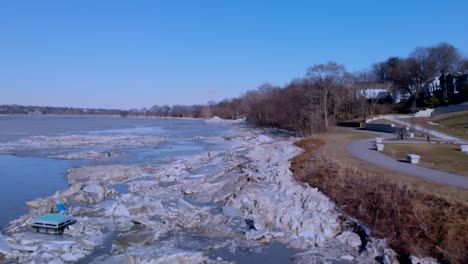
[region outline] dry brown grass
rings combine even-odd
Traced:
[[[387,238],[391,246],[401,255],[403,259],[409,255],[432,256],[445,263],[468,263],[468,206],[463,203],[435,194],[411,187],[407,184],[384,177],[377,177],[371,173],[355,167],[351,167],[332,161],[329,157],[324,155],[328,141],[322,138],[310,138],[297,142],[297,145],[306,151],[293,159],[291,167],[297,180],[306,182],[313,186],[318,188],[337,203],[345,212],[361,220],[372,230],[374,235]]]

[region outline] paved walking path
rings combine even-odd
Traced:
[[[419,131],[423,131],[423,132],[432,136],[440,138],[445,140],[449,140],[459,144],[468,144],[468,140],[465,140],[450,136],[446,134],[439,132],[408,122],[404,121],[400,119],[402,116],[389,115],[383,115],[372,119],[375,120],[382,119],[386,119],[404,126],[413,128],[414,129]]]
[[[426,168],[416,165],[404,162],[398,161],[388,156],[376,151],[373,146],[375,139],[366,139],[355,141],[347,145],[347,150],[355,156],[372,164],[407,175],[414,176],[439,183],[445,184],[468,189],[468,176],[465,176],[448,173]],[[380,135],[386,139],[390,139],[394,136],[391,134],[382,134]],[[424,159],[424,155],[420,158]]]
[[[447,135],[443,133],[439,132],[413,124],[410,123],[394,117],[391,117],[388,119],[394,122],[405,126],[410,127],[416,130],[425,132],[426,133],[431,135],[432,136],[437,137],[442,139],[454,141],[454,143],[468,144],[468,140],[463,140],[458,138]]]

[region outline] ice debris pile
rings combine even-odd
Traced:
[[[83,260],[87,262],[126,263],[220,263],[227,262],[219,257],[213,258],[209,253],[214,249],[257,246],[274,241],[282,242],[291,248],[300,249],[293,262],[305,263],[312,260],[327,261],[373,262],[377,257],[389,263],[396,262],[395,254],[389,249],[384,241],[368,237],[364,240],[344,224],[332,201],[316,189],[296,182],[292,177],[289,160],[302,151],[293,145],[293,139],[273,138],[261,134],[256,130],[238,128],[238,133],[229,139],[232,147],[222,152],[211,152],[184,158],[165,165],[111,165],[74,168],[68,173],[69,188],[50,197],[40,198],[28,202],[29,214],[11,222],[6,234],[0,236],[0,258],[22,263],[63,263]],[[28,226],[30,219],[50,211],[57,199],[69,206],[78,221],[60,236],[33,233]],[[127,186],[124,190],[115,186]]]
[[[145,146],[157,144],[163,140],[162,138],[156,136],[146,135],[139,135],[126,134],[122,135],[77,135],[55,136],[35,136],[23,139],[13,142],[9,142],[0,144],[0,152],[7,152],[16,149],[52,149],[57,148],[64,149],[68,148],[73,149],[73,148],[94,147],[98,146],[105,147],[139,146]]]

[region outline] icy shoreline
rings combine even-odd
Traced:
[[[74,262],[91,255],[94,262],[119,263],[126,261],[130,263],[174,263],[186,261],[192,263],[226,262],[219,258],[210,258],[208,252],[219,248],[254,247],[275,240],[302,251],[293,258],[296,263],[308,263],[312,260],[322,261],[374,262],[376,257],[391,262],[396,261],[394,254],[382,240],[370,239],[363,248],[361,238],[343,223],[341,215],[329,199],[314,188],[295,182],[289,169],[289,159],[302,151],[293,145],[294,139],[271,138],[254,129],[236,128],[236,135],[228,139],[235,144],[226,151],[203,153],[160,166],[146,165],[111,165],[91,166],[71,169],[67,177],[70,188],[51,197],[39,198],[27,203],[30,209],[30,213],[10,223],[9,232],[0,238],[0,254],[8,260],[24,263],[45,262],[53,263]],[[60,237],[34,233],[28,226],[29,220],[50,210],[57,199],[69,204],[78,221]],[[110,254],[96,254],[96,250],[106,244],[109,237],[116,237],[111,242]]]
[[[54,149],[58,148],[65,149],[77,149],[85,147],[87,148],[98,147],[109,149],[126,146],[132,146],[136,147],[156,145],[165,139],[162,138],[148,135],[123,135],[78,135],[56,136],[34,136],[26,139],[22,139],[14,142],[9,142],[0,144],[0,153],[5,152],[10,152],[13,150],[18,150],[31,149],[29,150]],[[67,158],[66,156],[61,158]]]

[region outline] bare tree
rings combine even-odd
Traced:
[[[424,88],[428,88],[430,83],[433,82],[437,75],[436,61],[434,59],[431,53],[431,48],[425,48],[417,47],[410,55],[410,56],[406,61],[406,68],[409,79],[409,83],[408,87],[414,97],[412,105],[412,111],[415,112],[417,100]]]
[[[424,87],[427,87],[436,78],[437,73],[434,61],[432,58],[429,48],[417,48],[410,54],[409,58],[402,59],[397,57],[390,57],[386,62],[377,64],[374,65],[374,71],[381,83],[390,82],[391,86],[388,86],[390,90],[397,91],[400,93],[407,93],[410,95],[411,105],[411,109],[414,113],[416,109],[416,105],[418,98]]]
[[[372,107],[369,111],[368,96],[368,90],[376,88],[376,79],[374,73],[369,71],[360,71],[354,73],[351,75],[352,81],[352,91],[353,89],[355,99],[358,103],[360,107],[360,114],[364,122],[365,122],[368,112],[371,116],[373,114]]]
[[[429,48],[429,55],[435,66],[437,71],[440,73],[440,86],[442,90],[443,99],[446,100],[448,97],[448,92],[446,87],[445,76],[451,71],[455,70],[459,61],[461,60],[461,55],[459,51],[455,47],[450,44],[446,43],[441,43],[437,45]]]
[[[326,131],[329,127],[329,109],[331,106],[329,98],[331,92],[333,88],[335,88],[340,84],[345,73],[345,67],[335,62],[329,62],[326,64],[321,64],[315,65],[311,67],[307,70],[307,76],[313,83],[313,89],[317,91],[318,95],[321,99],[320,101],[321,109],[323,114],[324,126]]]
[[[461,60],[461,55],[459,51],[453,45],[446,43],[441,43],[428,49],[429,55],[434,62],[437,69],[441,74],[445,74],[452,70],[456,70],[455,69],[457,65],[457,62]]]
[[[383,84],[385,88],[391,95],[394,101],[398,98],[402,91],[401,86],[401,81],[403,73],[402,64],[404,59],[397,57],[390,57],[384,62],[376,63],[372,66],[374,75],[378,83]]]
[[[457,64],[457,70],[460,71],[464,71],[468,70],[468,58],[466,57],[465,57],[461,59],[460,60]]]
[[[374,91],[370,99],[370,104],[371,106],[370,111],[370,115],[373,116],[376,114],[376,109],[378,104],[382,102],[382,99],[379,91]],[[386,82],[382,84],[374,84],[377,86],[373,87],[377,90],[380,90],[378,89],[389,91],[391,86],[390,82]]]
[[[309,117],[308,113],[304,107],[308,105],[306,99],[303,95],[303,88],[304,90],[303,80],[296,79],[292,81],[284,90],[282,94],[280,103],[283,110],[282,115],[282,119],[281,124],[285,124],[288,128],[300,133],[311,127],[307,123]]]

